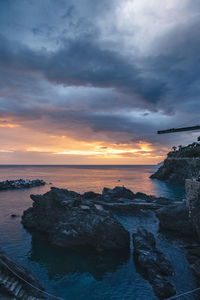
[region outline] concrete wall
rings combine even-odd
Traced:
[[[187,178],[185,182],[186,200],[186,204],[190,209],[194,208],[194,204],[196,207],[197,202],[200,202],[200,182],[195,180],[188,179]]]

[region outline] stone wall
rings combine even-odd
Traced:
[[[193,227],[198,236],[198,237],[200,241],[200,183],[199,181],[187,179],[185,183],[186,197],[186,205],[188,206],[189,210],[189,217],[191,221]]]
[[[189,208],[192,207],[194,202],[199,201],[200,191],[200,182],[195,180],[190,179],[186,179],[185,184],[186,201],[186,204]]]

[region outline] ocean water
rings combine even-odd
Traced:
[[[167,184],[156,180],[149,179],[150,174],[157,168],[153,166],[0,166],[0,180],[26,178],[33,179],[38,178],[50,183],[45,186],[26,189],[0,192],[0,247],[22,265],[29,268],[37,277],[48,292],[67,300],[152,300],[156,298],[149,283],[140,274],[134,264],[131,244],[131,252],[123,255],[115,252],[100,254],[94,253],[93,251],[87,252],[77,249],[77,251],[69,251],[52,247],[43,241],[33,239],[20,223],[20,217],[25,209],[32,205],[30,194],[39,194],[48,191],[51,186],[62,187],[81,192],[92,190],[100,193],[103,187],[113,187],[117,185],[123,185],[132,190],[171,198],[176,201],[184,199],[184,188],[180,186]],[[182,242],[159,230],[157,220],[153,212],[145,212],[132,215],[122,214],[115,215],[132,234],[138,226],[143,225],[157,236],[158,246],[172,261],[176,275],[168,279],[176,285],[178,293],[196,288],[198,284],[192,274],[186,261]],[[11,214],[18,214],[18,218],[11,218]],[[188,299],[199,299],[189,295]]]

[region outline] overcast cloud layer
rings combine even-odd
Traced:
[[[166,149],[175,144],[192,142],[198,133],[185,133],[176,135],[156,136],[156,130],[164,128],[199,124],[200,98],[200,2],[185,0],[103,0],[99,1],[87,0],[42,0],[3,0],[0,4],[0,133],[2,144],[0,154],[1,164],[7,156],[6,162],[16,162],[20,154],[31,145],[31,149],[37,149],[42,133],[47,141],[51,135],[88,143],[99,143],[99,147],[131,145],[135,150],[143,142],[152,146],[153,152],[157,152],[158,161]],[[39,138],[30,143],[27,135],[33,131]],[[24,147],[14,148],[18,139]],[[11,142],[5,130],[9,130]],[[69,149],[67,143],[64,148]]]

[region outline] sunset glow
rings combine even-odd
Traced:
[[[153,164],[161,162],[173,145],[187,144],[195,140],[199,133],[184,133],[163,137],[156,134],[156,130],[180,126],[183,122],[190,125],[199,121],[199,75],[193,69],[199,59],[199,51],[196,43],[199,39],[197,12],[194,5],[190,5],[190,1],[159,1],[135,0],[88,2],[84,4],[80,1],[75,2],[70,0],[63,7],[62,0],[58,3],[50,0],[46,0],[37,5],[32,1],[15,2],[5,1],[1,2],[1,14],[0,23],[2,30],[0,37],[0,138],[1,142],[0,157],[0,164]]]

